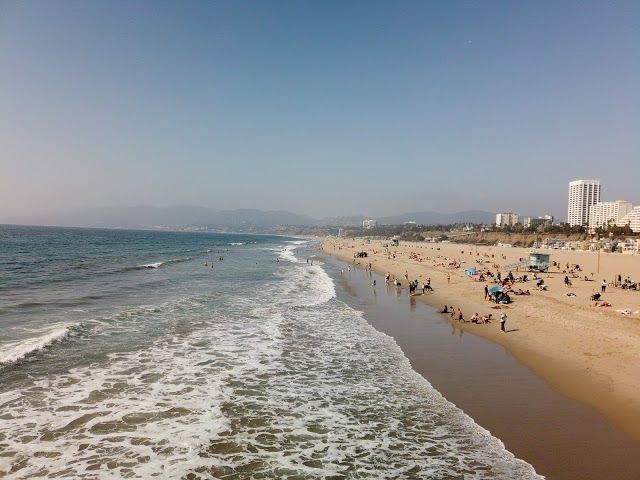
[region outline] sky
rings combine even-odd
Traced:
[[[363,213],[372,216],[427,210],[450,212],[473,209],[566,217],[568,181],[582,177],[602,180],[602,200],[640,201],[640,1],[516,1],[208,1],[0,1],[0,224],[44,213],[106,206],[159,205],[194,205],[224,209],[243,208],[284,209],[317,217]]]

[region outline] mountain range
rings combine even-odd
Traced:
[[[376,219],[379,224],[402,224],[408,222],[429,225],[461,223],[492,223],[496,215],[488,211],[474,210],[451,213],[442,213],[431,211],[413,212],[381,217],[360,215],[331,217],[316,219],[312,217],[283,210],[267,211],[252,209],[220,210],[212,208],[192,206],[159,207],[143,206],[134,207],[111,207],[87,209],[30,218],[26,223],[44,225],[121,228],[176,228],[205,227],[213,229],[227,229],[268,228],[278,226],[359,226],[365,218]]]

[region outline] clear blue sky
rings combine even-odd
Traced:
[[[32,214],[79,207],[183,204],[228,208],[287,209],[316,216],[364,213],[372,216],[419,210],[450,212],[469,209],[509,210],[527,214],[566,214],[567,182],[577,178],[601,178],[604,200],[626,199],[640,204],[640,1],[565,2],[475,1],[464,2],[280,1],[234,2],[0,1],[0,222]]]

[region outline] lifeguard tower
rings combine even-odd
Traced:
[[[550,265],[550,254],[546,254],[535,252],[529,252],[528,256],[529,257],[518,262],[506,265],[503,268],[510,271],[522,269],[533,271],[543,272],[547,271]]]

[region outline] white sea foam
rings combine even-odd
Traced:
[[[243,242],[230,242],[229,245],[239,246],[244,245],[246,244]]]
[[[162,264],[163,266],[163,262],[155,262],[157,263],[152,263],[140,265],[140,268],[151,268],[149,269],[155,268],[159,268]]]
[[[41,335],[16,342],[4,345],[0,357],[0,365],[14,363],[22,359],[32,353],[40,350],[54,343],[62,341],[68,334],[72,325],[63,325],[61,326],[55,326]]]
[[[186,257],[184,258],[180,258],[167,260],[162,262],[157,262],[145,264],[140,265],[135,268],[142,269],[155,269],[167,264],[178,263],[190,260],[192,259],[190,257]]]
[[[181,478],[192,472],[198,478],[222,478],[235,472],[239,478],[352,476],[356,473],[362,478],[410,478],[536,479],[534,469],[505,450],[503,444],[444,398],[413,369],[393,339],[373,329],[359,313],[335,298],[335,285],[319,263],[300,262],[291,249],[286,261],[277,267],[278,280],[266,283],[252,295],[230,293],[223,303],[208,304],[206,294],[173,300],[158,306],[138,306],[105,320],[104,328],[141,328],[144,320],[160,318],[171,326],[170,332],[146,347],[110,355],[108,360],[36,380],[28,387],[0,393],[2,453],[0,457],[0,476],[19,465],[12,478],[63,476],[79,478]]]

